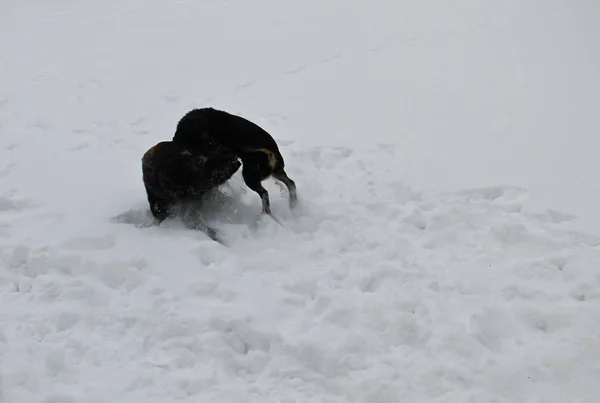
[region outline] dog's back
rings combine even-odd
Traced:
[[[199,148],[208,153],[216,154],[227,153],[228,149],[237,155],[258,152],[264,149],[269,151],[275,155],[277,159],[282,159],[277,144],[271,135],[261,127],[245,118],[212,108],[193,109],[182,117],[177,126],[173,141],[195,148]]]

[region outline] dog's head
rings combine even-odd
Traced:
[[[213,180],[220,185],[229,179],[241,166],[241,162],[237,159],[230,159],[226,160],[215,160],[212,165],[211,169]]]
[[[208,190],[221,185],[227,181],[240,168],[241,163],[238,159],[226,158],[212,158],[205,155],[197,155],[189,159],[189,167],[193,170],[196,183],[198,187],[204,190]]]

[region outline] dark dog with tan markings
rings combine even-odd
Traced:
[[[142,159],[142,166],[143,180],[151,212],[158,224],[170,217],[181,217],[188,228],[200,230],[206,233],[212,239],[221,243],[215,230],[207,226],[200,217],[196,207],[201,204],[203,196],[209,191],[225,183],[239,168],[241,164],[238,160],[226,156],[222,158],[218,156],[208,157],[204,155],[191,152],[179,144],[171,141],[163,141],[150,148],[144,155]]]
[[[262,181],[270,176],[282,182],[288,188],[290,208],[294,208],[298,200],[295,182],[289,178],[284,169],[285,164],[277,144],[271,135],[256,124],[242,117],[223,111],[212,108],[193,109],[182,117],[178,123],[173,142],[181,145],[195,154],[205,155],[210,159],[215,158],[227,160],[233,160],[242,159],[242,174],[245,184],[261,196],[263,213],[272,216],[268,192],[262,185]]]

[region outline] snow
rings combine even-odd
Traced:
[[[99,2],[4,0],[0,10],[0,403],[338,402],[377,403],[412,402],[595,402],[600,389],[600,224],[597,149],[600,55],[597,1],[520,0],[493,3],[428,1],[305,0],[301,2],[110,0]],[[141,178],[141,154],[154,143],[171,137],[177,121],[189,108],[209,105],[242,114],[268,129],[280,144],[289,175],[297,183],[302,205],[291,213],[286,194],[272,181],[264,182],[283,228],[260,215],[260,198],[244,186],[239,172],[208,201],[207,221],[224,233],[231,247],[224,247],[171,221],[160,227],[143,227],[148,211]]]

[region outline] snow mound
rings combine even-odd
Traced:
[[[0,264],[0,351],[2,355],[2,390],[6,401],[81,402],[165,402],[186,399],[220,402],[280,402],[313,400],[326,402],[473,401],[528,401],[532,398],[568,401],[572,396],[592,396],[600,372],[597,365],[600,310],[599,239],[563,229],[556,219],[560,213],[529,211],[526,190],[508,187],[482,188],[446,193],[419,191],[402,182],[392,163],[403,154],[391,145],[359,150],[336,147],[306,148],[290,143],[283,148],[290,161],[290,171],[301,189],[302,206],[290,213],[286,194],[279,194],[273,182],[266,182],[274,200],[273,208],[284,223],[284,228],[258,215],[261,201],[251,192],[244,192],[238,175],[219,192],[225,203],[214,202],[213,223],[229,235],[232,245],[228,249],[209,240],[205,235],[174,226],[141,228],[106,217],[73,228],[69,219],[30,206],[27,214],[21,214],[23,207],[1,213]],[[53,228],[51,242],[45,231],[16,231],[31,226],[34,220],[38,228]]]

